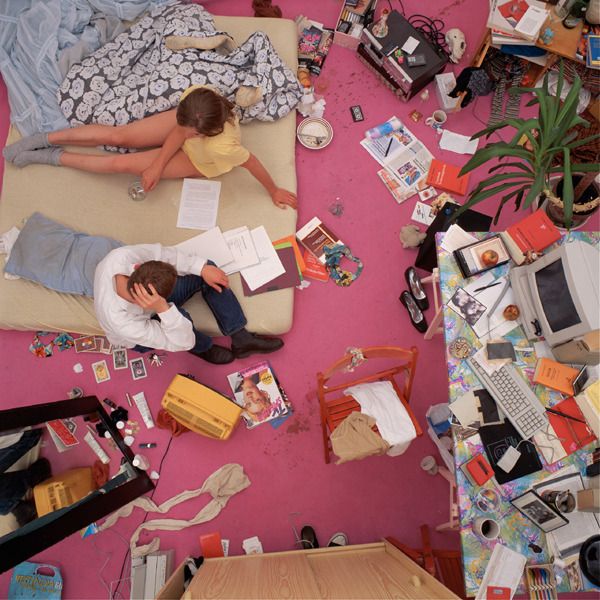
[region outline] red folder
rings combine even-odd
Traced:
[[[565,451],[568,455],[596,440],[596,437],[591,429],[585,421],[585,418],[574,398],[571,397],[551,407],[555,411],[571,416],[584,422],[577,421],[549,412],[546,413],[551,424]]]

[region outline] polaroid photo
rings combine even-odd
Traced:
[[[435,217],[435,213],[430,206],[419,201],[417,201],[411,217],[412,220],[425,225],[429,226],[433,221]]]
[[[76,338],[75,337],[74,342],[75,349],[77,353],[84,352],[92,352],[96,351],[96,338],[93,336],[86,336],[82,337]]]
[[[128,365],[128,357],[126,349],[114,349],[112,353],[113,357],[113,366],[115,370],[127,369]]]
[[[548,504],[533,490],[529,490],[523,494],[511,500],[511,504],[538,527],[546,533],[550,532],[569,523],[569,521],[563,515]]]
[[[486,310],[486,307],[462,288],[458,288],[448,303],[449,308],[453,310],[467,322],[471,326],[476,324]]]
[[[110,374],[106,360],[102,360],[91,364],[94,374],[97,383],[102,383],[102,382],[110,380]]]
[[[133,379],[136,380],[147,377],[147,373],[143,358],[139,358],[133,359],[129,361],[130,368],[132,375]]]
[[[418,193],[419,197],[422,202],[426,202],[431,199],[435,197],[437,195],[437,191],[432,187],[430,186],[422,190],[419,190]]]

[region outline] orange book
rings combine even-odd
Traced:
[[[437,159],[432,159],[428,173],[426,183],[436,188],[461,195],[465,195],[469,180],[469,174],[459,177],[460,167],[446,163]]]
[[[312,253],[307,250],[304,253],[305,269],[303,272],[304,276],[320,281],[327,281],[329,277],[327,270],[319,260]]]
[[[573,383],[580,370],[547,358],[540,358],[537,363],[533,378],[533,382],[545,386],[569,396],[574,395]]]
[[[202,556],[205,558],[224,557],[223,547],[221,541],[221,536],[219,532],[211,533],[199,536],[199,539]]]
[[[276,247],[282,244],[290,243],[294,250],[294,254],[299,270],[303,276],[306,268],[306,265],[296,239],[295,235],[291,235],[280,239],[273,242],[273,246]]]
[[[509,227],[506,231],[500,234],[512,257],[516,264],[522,264],[525,260],[527,251],[540,252],[561,238],[561,233],[549,218],[544,209],[539,209],[517,223]]]

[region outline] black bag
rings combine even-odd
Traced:
[[[493,218],[473,210],[469,209],[464,212],[455,219],[453,219],[453,215],[461,207],[453,203],[447,202],[438,213],[433,221],[426,230],[426,237],[421,245],[415,262],[415,266],[431,273],[437,265],[437,259],[435,239],[435,233],[447,231],[451,224],[455,223],[466,231],[473,232],[486,232],[490,230]]]

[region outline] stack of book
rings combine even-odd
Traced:
[[[490,10],[487,25],[491,31],[492,44],[496,46],[507,45],[515,45],[534,46],[541,31],[549,15],[544,3],[537,0],[490,0]]]

